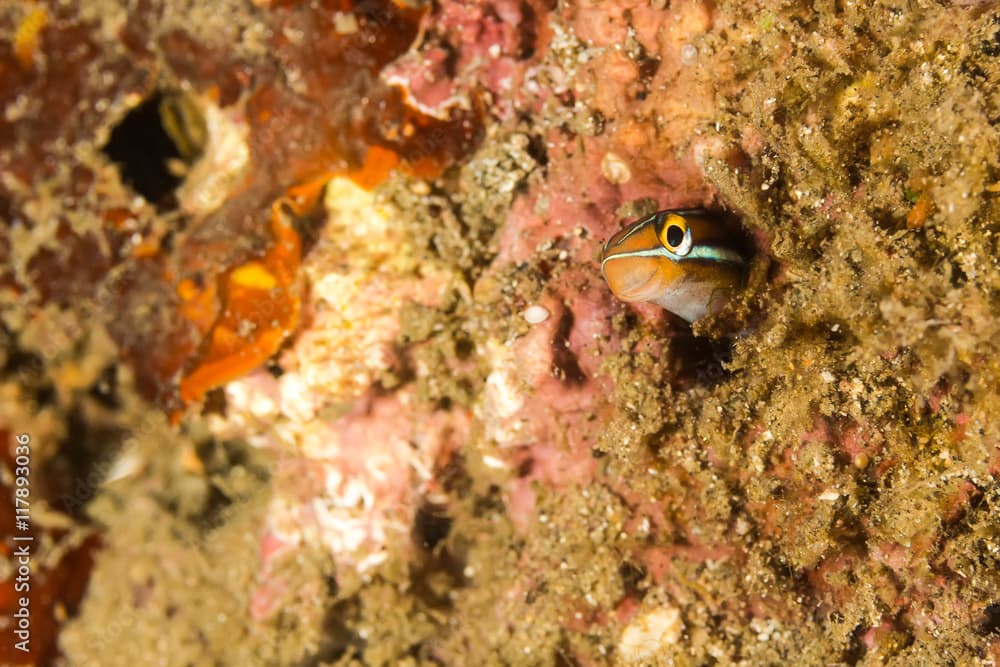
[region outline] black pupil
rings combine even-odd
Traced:
[[[684,238],[684,231],[679,225],[670,225],[667,230],[666,236],[669,246],[676,247],[681,244]]]

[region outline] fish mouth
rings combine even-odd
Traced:
[[[654,300],[660,288],[657,278],[658,270],[656,262],[646,258],[624,257],[616,257],[612,255],[602,262],[602,273],[605,280],[612,291],[619,299],[629,302]]]

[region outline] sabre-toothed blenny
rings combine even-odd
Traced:
[[[600,259],[603,276],[614,294],[620,299],[627,302],[646,301],[654,302],[691,323],[707,314],[718,312],[745,280],[747,261],[744,238],[734,226],[716,215],[701,209],[662,210],[635,222],[611,236],[604,247]]]

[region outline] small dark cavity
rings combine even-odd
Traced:
[[[569,309],[565,309],[560,319],[556,334],[553,340],[553,362],[552,373],[564,383],[570,385],[580,385],[586,381],[586,376],[580,366],[576,355],[569,346],[569,335],[573,327],[574,319],[573,314]]]
[[[696,387],[712,388],[718,385],[730,376],[730,372],[724,366],[732,359],[732,340],[712,340],[690,334],[677,334],[671,340],[671,357],[674,371],[672,375],[674,388],[682,391]]]
[[[530,605],[534,604],[538,599],[543,598],[548,589],[547,582],[543,581],[537,586],[527,591],[525,595],[525,602]]]
[[[993,16],[992,23],[996,26],[992,35],[989,39],[982,40],[980,44],[980,49],[983,54],[992,57],[1000,56],[1000,16]]]
[[[205,397],[201,413],[203,416],[212,415],[218,415],[224,417],[227,413],[227,400],[225,392],[222,388],[216,388],[208,392]]]
[[[399,20],[398,13],[383,3],[372,0],[361,0],[354,4],[353,10],[355,15],[364,25],[374,27],[385,29],[391,26],[393,22]]]
[[[552,664],[556,667],[580,667],[580,663],[575,657],[573,649],[567,639],[562,639],[554,651]]]
[[[529,59],[534,56],[537,48],[538,36],[538,18],[536,13],[533,8],[529,3],[525,2],[520,5],[522,16],[521,24],[519,28],[520,40],[518,58],[524,60]]]
[[[449,534],[452,524],[452,520],[442,508],[426,503],[418,509],[414,522],[413,531],[413,537],[415,542],[428,551],[433,551]]]
[[[465,360],[469,358],[475,350],[474,342],[471,339],[467,334],[462,334],[455,339],[454,346],[455,353],[458,359]]]
[[[851,545],[859,549],[866,549],[868,541],[868,534],[863,524],[858,516],[845,509],[844,511],[838,512],[837,517],[831,526],[830,534],[837,544],[846,544]]]
[[[476,496],[473,505],[473,516],[486,516],[497,513],[502,513],[506,511],[506,503],[499,485],[495,484],[490,484],[487,489],[487,493],[481,496]]]
[[[645,569],[639,564],[629,561],[625,561],[619,567],[619,575],[622,580],[624,590],[626,595],[637,599],[641,599],[645,593],[640,586],[645,579],[647,574]]]
[[[639,67],[639,75],[642,81],[647,85],[651,83],[660,66],[661,62],[660,59],[649,57],[644,54],[638,63]]]
[[[167,164],[169,160],[182,158],[181,153],[162,125],[159,109],[164,96],[157,92],[127,114],[113,129],[107,144],[102,148],[105,155],[117,165],[123,181],[149,202],[162,211],[177,208],[177,203],[174,194],[182,179],[169,171]]]
[[[344,657],[361,655],[367,644],[350,625],[351,620],[361,617],[359,597],[355,596],[340,601],[325,610],[322,623],[322,631],[319,635],[318,646],[313,654],[295,664],[296,667],[315,667],[321,665],[345,662]],[[332,576],[327,582],[327,598],[336,601],[338,588]]]
[[[429,608],[441,610],[451,609],[452,603],[450,592],[464,585],[466,561],[464,557],[464,550],[460,538],[455,545],[445,541],[451,531],[452,521],[442,506],[425,502],[416,515],[411,535],[414,542],[422,548],[410,571],[410,582],[414,597]]]
[[[301,215],[296,215],[291,210],[287,211],[290,215],[293,227],[300,237],[303,256],[307,255],[315,246],[328,219],[324,201],[326,196],[320,195],[312,209]]]
[[[554,264],[548,260],[543,258],[538,260],[535,268],[543,281],[549,279],[551,276],[554,268]]]
[[[728,229],[730,238],[728,242],[728,246],[739,253],[747,262],[747,271],[751,271],[754,260],[769,257],[769,249],[762,247],[761,243],[753,237],[741,218],[734,214],[726,211],[712,211],[713,215],[722,220],[722,224]]]
[[[968,276],[958,263],[953,261],[949,263],[949,276],[952,287],[958,289],[968,283]]]
[[[46,461],[41,467],[39,478],[46,481],[40,495],[46,498],[54,508],[81,521],[87,521],[86,506],[96,494],[106,475],[113,459],[129,432],[117,427],[97,425],[86,419],[81,410],[77,409],[69,414],[67,432],[73,434],[59,442],[57,455]]]
[[[988,77],[985,71],[976,63],[965,61],[960,65],[960,71],[976,84],[982,84],[987,82]]]
[[[117,369],[117,365],[110,365],[105,367],[96,381],[91,387],[88,394],[103,406],[111,409],[115,409],[121,406],[117,390],[118,386]]]
[[[524,460],[518,465],[516,473],[519,478],[524,478],[530,475],[533,469],[534,465],[534,459],[529,457]]]
[[[534,134],[528,134],[529,140],[526,148],[527,154],[541,167],[545,167],[549,161],[544,138],[540,135]]]
[[[26,389],[36,389],[39,384],[51,384],[45,373],[45,367],[42,358],[36,354],[24,350],[18,347],[13,336],[5,325],[0,322],[0,341],[7,350],[6,359],[2,369],[5,376],[17,375],[19,386]]]
[[[461,497],[468,497],[472,492],[472,481],[466,468],[465,458],[460,453],[454,453],[448,460],[437,472],[437,478],[443,490],[448,493]]]
[[[779,126],[784,126],[788,121],[788,110],[783,106],[778,105],[773,111],[772,118],[775,124]]]
[[[983,613],[976,626],[976,632],[981,635],[1000,635],[1000,602],[994,602],[987,606],[983,611]]]
[[[865,655],[867,650],[866,645],[863,640],[863,636],[867,629],[863,624],[858,624],[851,633],[849,644],[841,655],[841,662],[848,665],[856,665],[861,662]]]

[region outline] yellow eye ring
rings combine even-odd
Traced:
[[[667,216],[663,223],[658,236],[661,243],[667,250],[681,256],[686,255],[690,252],[692,244],[691,232],[686,220],[680,215],[673,213]]]

